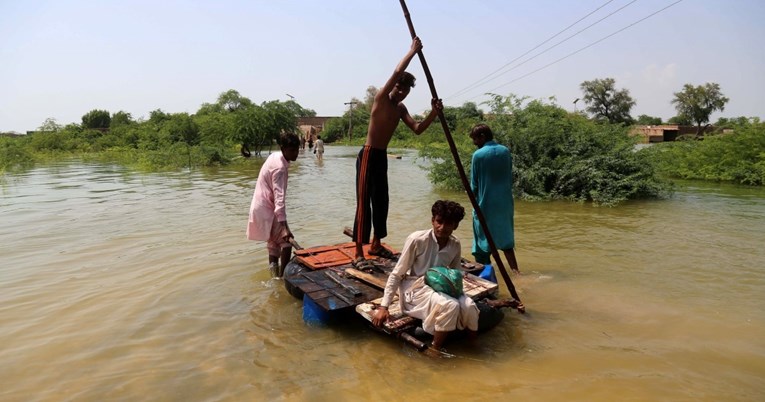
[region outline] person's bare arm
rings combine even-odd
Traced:
[[[415,37],[408,52],[396,67],[390,78],[378,92],[377,96],[387,96],[392,91],[400,76],[405,71],[412,59],[422,48],[422,43],[419,37]]]
[[[425,131],[437,116],[439,111],[444,108],[440,99],[434,99],[431,101],[432,107],[430,114],[421,122],[418,122],[412,118],[405,106],[402,104],[399,105],[402,120],[414,133],[418,135]]]

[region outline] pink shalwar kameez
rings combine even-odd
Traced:
[[[285,229],[284,223],[287,221],[285,200],[288,180],[288,171],[289,163],[279,151],[269,156],[260,169],[249,212],[249,220],[246,232],[248,240],[267,241],[267,246],[270,256],[279,256],[282,248],[290,245],[283,240]]]

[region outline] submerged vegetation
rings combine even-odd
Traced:
[[[509,147],[514,155],[514,183],[516,196],[528,200],[561,199],[614,205],[626,200],[665,197],[672,192],[671,178],[715,180],[750,185],[765,185],[765,124],[755,118],[721,119],[716,124],[718,130],[704,135],[701,140],[661,143],[638,150],[626,123],[569,112],[556,104],[554,99],[532,100],[515,96],[492,95],[485,112],[474,103],[468,102],[459,107],[444,107],[444,115],[465,171],[469,173],[471,156],[475,148],[467,134],[476,123],[485,122],[493,129],[496,141]],[[0,136],[0,173],[28,169],[40,161],[73,157],[83,160],[118,163],[144,170],[162,170],[241,163],[249,156],[277,148],[276,139],[281,131],[297,131],[298,118],[315,116],[315,112],[292,101],[254,103],[233,89],[220,94],[215,103],[204,103],[195,114],[167,113],[158,109],[151,112],[148,119],[135,119],[128,113],[93,110],[83,115],[81,123],[62,126],[52,119],[45,120],[36,132],[19,136]],[[421,157],[427,160],[430,180],[443,189],[462,190],[462,184],[440,124],[436,122],[417,137],[401,123],[395,131],[390,147],[418,148]],[[326,143],[362,144],[365,137],[376,88],[369,86],[364,100],[353,99],[354,106],[341,117],[328,120],[321,134]],[[639,116],[638,121],[662,122],[649,116]]]
[[[697,179],[719,181],[725,181],[747,185],[765,185],[765,124],[757,119],[752,119],[738,122],[732,125],[733,132],[729,134],[706,135],[703,141],[682,141],[660,144],[645,150],[652,160],[660,173],[670,177],[686,179]]]
[[[512,150],[514,170],[514,193],[519,197],[527,199],[563,199],[579,201],[591,201],[597,204],[614,205],[627,199],[658,198],[670,195],[671,184],[658,175],[644,153],[635,151],[635,139],[627,135],[627,128],[617,124],[597,123],[579,114],[570,113],[551,102],[536,100],[526,102],[525,98],[494,95],[489,104],[491,111],[483,120],[492,127],[497,142],[506,145]],[[462,188],[448,147],[431,144],[422,148],[421,155],[434,161],[430,176],[435,183],[447,188],[456,189]],[[465,170],[469,172],[471,155],[475,148],[467,134],[475,121],[462,121],[453,134]]]
[[[54,119],[47,119],[38,130],[27,135],[12,137],[0,137],[0,170],[7,171],[31,166],[34,162],[52,157],[64,157],[75,156],[89,160],[113,161],[137,168],[151,170],[174,169],[183,167],[220,165],[229,164],[241,159],[239,155],[249,156],[274,147],[279,133],[283,131],[297,131],[297,117],[315,115],[314,111],[303,108],[294,101],[281,102],[277,101],[265,102],[259,106],[233,89],[221,94],[215,103],[204,103],[193,116],[186,113],[166,113],[159,109],[152,111],[147,120],[140,119],[136,120],[128,113],[121,111],[112,114],[104,110],[93,110],[83,115],[81,124],[58,125]]]

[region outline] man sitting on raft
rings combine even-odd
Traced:
[[[440,200],[432,205],[432,229],[417,231],[408,236],[398,261],[387,281],[380,306],[375,311],[372,321],[375,326],[381,326],[389,317],[388,309],[394,296],[398,292],[401,311],[408,315],[422,320],[422,328],[434,337],[430,347],[436,351],[441,349],[450,331],[466,329],[471,339],[475,339],[478,329],[479,309],[471,298],[463,294],[457,298],[437,292],[425,283],[425,274],[429,268],[438,266],[459,269],[461,264],[461,248],[460,241],[452,235],[465,215],[464,208],[456,202]],[[489,300],[489,307],[509,307],[513,305],[514,300]]]

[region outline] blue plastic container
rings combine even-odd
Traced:
[[[484,268],[482,271],[479,275],[479,277],[490,281],[497,284],[497,280],[493,266],[490,264],[486,264],[485,266],[484,264]]]
[[[303,297],[303,318],[304,322],[310,325],[319,325],[327,323],[329,319],[329,313],[325,311],[309,297],[305,294]]]

